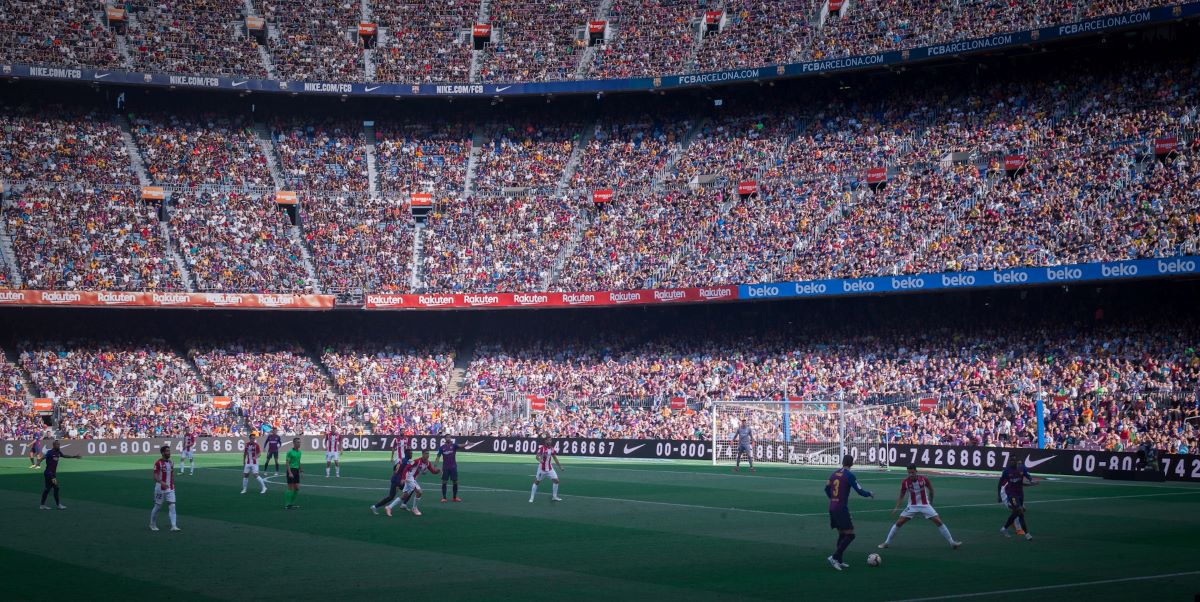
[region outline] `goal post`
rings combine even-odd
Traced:
[[[735,432],[743,423],[750,427],[754,442],[751,453],[754,462],[779,463],[814,466],[838,466],[844,454],[853,455],[859,465],[888,468],[893,461],[891,434],[913,406],[912,402],[881,404],[856,404],[827,399],[823,400],[721,400],[712,402],[711,444],[713,465],[736,461],[738,449]]]

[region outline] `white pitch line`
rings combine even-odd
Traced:
[[[1151,580],[1187,576],[1200,575],[1200,571],[1182,572],[1143,576],[1091,581],[1033,587],[949,595],[898,600],[892,602],[923,602],[941,600],[947,600],[996,595],[1030,592],[1120,583]]]
[[[596,496],[573,495],[570,497],[613,502],[618,502],[720,511],[727,511],[793,517],[813,517],[826,516],[828,513],[795,513],[736,508],[732,507],[726,508],[700,505]],[[1027,501],[1026,504],[1039,504],[1155,497],[1187,495],[1200,495],[1200,490],[1185,492],[1142,494],[1119,496],[1108,496]],[[302,483],[302,486],[321,488],[356,490],[387,491],[382,487],[363,487],[332,485],[319,485]],[[479,492],[502,493],[524,493],[524,490],[463,486],[462,490]],[[1000,506],[999,502],[943,506],[939,508],[966,508]],[[855,510],[855,514],[893,512],[890,509]],[[371,479],[360,477],[347,477],[379,483],[380,479]],[[273,484],[277,484],[269,479],[279,477],[268,477],[267,481]]]

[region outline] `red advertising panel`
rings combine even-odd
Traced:
[[[528,395],[527,398],[530,407],[530,411],[535,411],[540,412],[545,410],[546,400],[535,395]]]
[[[686,408],[686,400],[682,397],[672,397],[670,400],[670,410],[682,410]]]
[[[844,3],[844,0],[829,0],[828,2],[829,12],[831,13],[839,11],[842,7]]]
[[[413,193],[410,197],[410,203],[412,207],[431,207],[433,204],[433,198],[431,193]]]
[[[106,12],[107,20],[110,22],[118,22],[126,20],[126,12],[124,8],[118,7],[107,7]]]
[[[0,290],[0,305],[31,306],[118,307],[164,307],[256,309],[332,309],[336,298],[331,295],[265,294],[203,293],[171,292],[158,293],[111,291],[52,291],[30,290]]]
[[[298,194],[294,191],[278,191],[275,196],[276,203],[280,205],[296,205],[298,202]]]
[[[705,23],[710,25],[714,25],[720,23],[722,15],[722,11],[705,11]]]
[[[375,23],[365,22],[360,22],[358,27],[358,31],[359,35],[364,36],[371,36],[376,35],[377,30],[377,26]]]
[[[922,412],[931,412],[935,410],[938,404],[937,399],[935,398],[923,398],[919,400],[919,410]]]
[[[887,172],[886,168],[878,167],[876,168],[870,168],[867,173],[867,183],[879,183],[887,181]]]
[[[165,199],[165,191],[163,187],[159,186],[144,186],[142,189],[142,198],[145,200],[158,200],[160,201]]]
[[[1010,155],[1005,157],[1004,164],[1005,171],[1014,171],[1026,167],[1026,159],[1025,155]]]
[[[588,22],[589,33],[602,33],[606,30],[607,22],[603,20],[593,20]]]
[[[263,30],[265,26],[265,18],[254,16],[245,17],[246,26],[248,30],[256,31]]]
[[[33,401],[33,411],[40,413],[48,413],[53,411],[53,400],[49,398],[35,398]]]
[[[753,194],[757,192],[757,181],[743,181],[738,184],[738,194],[744,196]]]
[[[1155,140],[1155,151],[1156,155],[1165,155],[1176,151],[1178,147],[1178,139],[1175,137],[1167,137],[1163,138],[1159,138]]]
[[[614,195],[614,191],[611,189],[598,189],[593,191],[593,202],[597,204],[607,203],[611,201]]]
[[[228,396],[210,396],[210,401],[215,408],[220,409],[227,409],[231,404],[231,398]]]
[[[491,34],[491,24],[479,23],[481,24],[475,24],[472,29],[473,37],[480,38],[490,38]]]

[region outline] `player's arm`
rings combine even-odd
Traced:
[[[894,508],[892,512],[894,513],[898,511],[907,493],[907,482],[902,483],[901,489]]]
[[[1007,468],[1003,470],[998,482],[997,491],[997,501],[1002,503],[1002,492],[1006,481],[1007,481],[1008,470]]]
[[[932,484],[929,480],[926,480],[925,485],[927,489],[929,502],[932,505],[934,501],[934,494],[935,496],[934,488]]]
[[[562,470],[562,466],[560,461],[556,453],[551,452],[551,457],[554,464],[557,470]]]
[[[1028,485],[1033,486],[1037,485],[1038,481],[1030,474],[1027,468],[1023,468],[1023,478],[1026,479]]]
[[[850,474],[849,479],[849,483],[852,489],[853,489],[861,496],[870,498],[875,496],[871,492],[862,488],[858,482],[856,477],[852,474]]]
[[[827,498],[832,498],[832,488],[833,480],[829,479],[824,489],[825,495],[826,493]]]

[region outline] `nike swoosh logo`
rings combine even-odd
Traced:
[[[480,442],[476,442],[467,444],[463,444],[463,449],[468,450],[470,450],[482,443],[482,441],[478,441]]]
[[[502,92],[512,87],[513,86],[505,86],[503,87],[497,87],[495,91],[498,92]]]
[[[382,86],[369,86],[365,87],[365,92],[371,92],[381,87]]]
[[[627,445],[624,446],[624,454],[627,455],[645,446],[647,444],[642,444],[631,448]]]
[[[1027,457],[1024,465],[1028,468],[1032,468],[1042,464],[1056,457],[1052,455],[1046,458],[1039,460],[1035,461],[1031,460]]]
[[[104,74],[95,74],[94,77],[96,79],[101,79],[109,76],[111,74],[107,73],[102,73]]]
[[[241,86],[248,82],[244,80],[244,81],[237,82],[233,82],[232,85],[236,87],[237,86]]]

